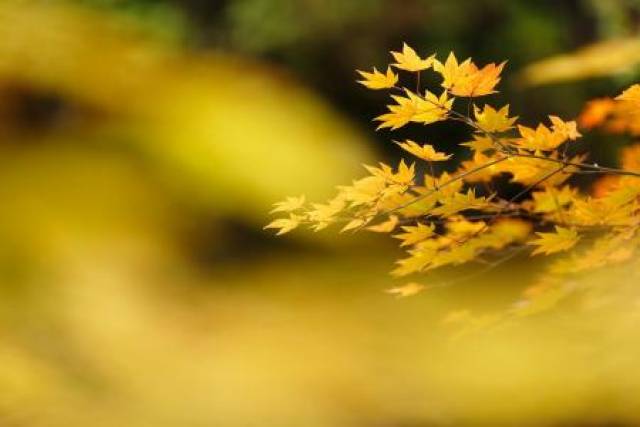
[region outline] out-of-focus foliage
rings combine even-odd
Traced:
[[[551,57],[529,65],[523,70],[521,78],[527,85],[539,85],[551,83],[578,80],[588,78],[619,75],[636,71],[640,62],[640,38],[633,37],[624,39],[617,39],[601,42],[581,48],[575,52]]]
[[[0,418],[5,425],[61,427],[91,425],[101,427],[122,426],[251,425],[358,426],[374,424],[401,425],[518,425],[523,419],[533,425],[581,425],[588,421],[634,426],[640,421],[637,409],[640,380],[636,367],[639,351],[637,337],[639,295],[633,285],[638,270],[620,269],[576,282],[573,286],[588,286],[592,291],[572,308],[452,340],[450,327],[468,316],[465,309],[494,307],[496,298],[508,298],[515,277],[526,277],[531,270],[517,265],[463,288],[445,290],[423,298],[397,300],[379,291],[386,286],[384,260],[376,257],[298,257],[293,265],[289,260],[253,264],[251,271],[221,270],[209,287],[184,288],[195,284],[181,272],[162,267],[176,262],[148,248],[124,252],[105,246],[91,262],[79,256],[50,291],[43,290],[38,323],[33,321],[34,307],[27,313],[15,310],[12,323],[3,316]],[[614,296],[608,290],[611,281],[623,286],[625,293]],[[170,274],[149,277],[149,270]],[[448,324],[438,321],[446,315]]]
[[[142,156],[148,167],[155,169],[160,180],[190,194],[189,200],[201,202],[217,215],[231,214],[257,219],[256,215],[269,199],[286,189],[295,193],[307,186],[318,190],[352,170],[358,155],[366,156],[361,136],[338,118],[321,102],[281,74],[253,62],[223,55],[190,55],[140,38],[135,29],[92,12],[60,5],[37,2],[4,2],[0,7],[0,79],[7,88],[18,87],[32,96],[52,96],[61,103],[72,106],[92,122],[82,129],[96,137],[105,137],[126,142]],[[301,156],[309,157],[310,162],[303,165],[296,161]]]
[[[603,40],[583,46],[576,50],[542,59],[527,66],[521,73],[522,82],[530,86],[609,76],[621,77],[628,82],[638,75],[638,66],[640,62],[640,40],[637,33],[638,24],[635,19],[640,11],[640,3],[636,0],[613,0],[609,1],[589,0],[584,3],[589,6],[596,18],[597,30]]]
[[[319,38],[336,38],[349,31],[350,27],[366,24],[380,16],[383,0],[354,0],[350,1],[336,0],[313,1],[305,0],[300,1],[282,0],[237,0],[229,3],[226,10],[228,24],[233,30],[229,33],[230,42],[247,50],[260,52],[294,45],[303,41],[312,43]]]

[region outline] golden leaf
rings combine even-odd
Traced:
[[[274,209],[270,211],[270,213],[283,212],[291,212],[300,209],[304,205],[305,201],[305,196],[304,195],[297,197],[287,197],[284,201],[275,203],[274,205]]]
[[[474,112],[476,120],[476,123],[481,130],[491,133],[498,132],[503,132],[512,128],[518,117],[508,117],[509,111],[509,105],[507,105],[498,110],[495,109],[489,105],[485,105],[482,111],[478,107],[474,107]]]
[[[405,226],[401,227],[405,233],[394,235],[392,237],[397,239],[402,240],[401,247],[406,246],[413,245],[417,243],[425,240],[429,238],[433,235],[435,228],[433,224],[428,224],[417,223],[416,226]]]
[[[454,54],[451,52],[444,65],[435,59],[434,64],[434,70],[442,75],[443,79],[442,86],[449,90],[453,94],[457,96],[470,97],[477,97],[495,93],[494,89],[500,80],[500,75],[506,62],[499,64],[491,63],[480,69],[472,62],[470,58],[459,64]]]
[[[541,232],[535,233],[540,237],[537,239],[529,242],[530,245],[538,246],[532,253],[533,256],[542,253],[547,255],[568,250],[575,246],[579,239],[579,235],[575,229],[573,229],[556,226],[555,231],[546,233]]]
[[[418,56],[414,49],[409,46],[405,43],[403,43],[403,48],[402,52],[390,52],[398,63],[392,64],[392,65],[399,69],[414,72],[425,70],[431,67],[433,63],[435,55],[433,55],[427,58],[423,59]]]
[[[275,235],[281,235],[289,232],[298,227],[305,216],[290,214],[289,218],[283,218],[277,219],[273,221],[264,227],[264,229],[280,229]]]
[[[392,71],[390,67],[387,68],[386,74],[380,72],[374,67],[371,73],[358,70],[357,71],[364,79],[357,82],[368,88],[374,90],[386,89],[394,87],[398,80],[398,76]]]
[[[405,142],[396,142],[396,144],[406,151],[412,154],[417,157],[427,161],[446,161],[453,156],[442,152],[438,152],[434,149],[432,145],[426,144],[421,146],[415,142],[411,140],[405,140]]]
[[[418,97],[405,97],[397,95],[392,95],[392,98],[396,101],[396,105],[388,105],[387,107],[390,112],[377,117],[373,120],[382,122],[376,129],[390,128],[392,131],[405,125],[411,121],[416,113],[418,108]]]
[[[410,97],[415,97],[417,109],[411,121],[424,124],[428,124],[444,120],[448,117],[449,112],[453,106],[454,98],[449,99],[447,91],[443,91],[439,98],[434,93],[427,91],[425,93],[425,97],[421,98],[407,90],[406,91]]]

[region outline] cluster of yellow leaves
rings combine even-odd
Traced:
[[[357,71],[364,78],[358,82],[370,89],[378,90],[383,89],[395,89],[403,92],[390,95],[395,103],[388,106],[389,112],[379,116],[375,120],[380,122],[379,129],[389,128],[395,130],[411,122],[428,124],[447,119],[454,102],[454,96],[465,97],[480,97],[494,93],[505,63],[497,65],[492,63],[479,68],[470,58],[460,63],[452,52],[444,63],[440,62],[434,54],[424,57],[417,54],[415,50],[405,43],[401,52],[390,52],[396,62],[388,66],[386,73],[382,73],[374,67],[372,72]],[[430,69],[441,76],[444,90],[439,96],[427,90],[423,93],[398,86],[399,76],[392,71],[392,66],[399,70],[417,74]],[[506,125],[504,121],[496,124],[507,130],[515,120]],[[508,115],[508,107],[501,109],[499,113],[493,111],[494,115],[502,116],[505,110]],[[496,122],[496,117],[487,117],[487,123]],[[490,115],[490,110],[484,110]]]
[[[373,232],[391,234],[408,255],[397,263],[393,276],[404,276],[475,261],[492,266],[500,262],[508,248],[527,250],[533,255],[552,255],[567,252],[567,257],[554,264],[551,274],[565,274],[583,271],[590,262],[594,266],[628,259],[640,244],[640,144],[622,150],[621,170],[585,163],[586,154],[567,154],[581,134],[577,123],[549,115],[549,124],[541,123],[533,127],[518,124],[518,117],[510,117],[509,105],[496,108],[488,104],[472,107],[473,116],[453,110],[455,97],[476,98],[494,93],[505,63],[477,66],[470,58],[460,62],[452,52],[443,64],[434,55],[422,56],[405,43],[402,50],[391,52],[395,62],[387,67],[387,73],[358,71],[366,88],[394,90],[388,112],[375,118],[380,128],[394,130],[411,123],[428,124],[450,119],[470,128],[471,140],[461,144],[469,153],[457,166],[448,164],[454,155],[436,150],[433,145],[410,140],[394,141],[402,150],[428,167],[419,170],[415,164],[401,160],[395,168],[380,162],[379,166],[365,166],[368,175],[338,188],[337,195],[323,204],[307,204],[303,197],[293,197],[276,204],[273,211],[287,214],[267,225],[282,234],[304,224],[317,231],[335,223],[341,224],[342,231],[366,229]],[[615,129],[640,133],[640,124],[631,124],[632,119],[640,117],[640,85],[635,85],[615,99],[597,100],[589,104],[578,120],[584,128],[603,127],[615,121]],[[606,175],[597,181],[593,194],[584,194],[570,183],[573,175],[585,172]],[[430,69],[442,78],[440,85],[444,90],[439,95],[419,87],[420,73]],[[399,296],[410,296],[432,287],[411,282],[391,289],[389,293]],[[507,176],[517,191],[509,197],[493,188],[500,176]],[[413,74],[417,89],[407,89],[392,68]],[[550,289],[557,291],[557,281],[551,280],[528,293],[538,298]],[[435,174],[433,162],[443,162],[448,171]],[[545,302],[554,301],[562,294],[557,292]],[[430,171],[421,176],[416,170]]]

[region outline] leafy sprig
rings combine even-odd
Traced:
[[[382,163],[377,166],[365,166],[368,175],[338,189],[336,196],[324,203],[305,203],[305,198],[290,198],[277,204],[274,211],[286,213],[286,217],[277,219],[266,226],[284,234],[304,224],[317,231],[338,223],[342,231],[366,229],[373,232],[391,234],[407,252],[407,257],[398,260],[392,275],[403,277],[470,262],[479,262],[493,268],[518,253],[528,251],[533,255],[569,254],[553,264],[547,273],[560,277],[630,259],[640,246],[640,144],[623,150],[622,168],[607,167],[586,161],[588,153],[569,155],[571,146],[582,137],[577,123],[550,114],[548,122],[532,127],[519,124],[519,117],[510,117],[509,106],[476,105],[477,99],[495,93],[506,63],[478,66],[469,58],[460,62],[452,52],[443,63],[434,55],[422,57],[405,43],[401,52],[391,52],[395,62],[388,66],[385,73],[357,71],[364,78],[358,82],[369,89],[390,91],[391,102],[387,112],[376,117],[378,128],[393,131],[411,124],[427,125],[448,119],[468,127],[472,140],[462,144],[470,153],[451,171],[436,175],[432,162],[450,162],[454,155],[437,151],[429,142],[393,141],[415,159],[410,163],[403,160],[395,167]],[[598,100],[589,104],[579,119],[583,129],[602,127],[610,130],[640,132],[637,121],[640,116],[640,86],[634,85],[616,99]],[[571,177],[582,174],[601,175],[592,192],[582,192],[571,184]],[[520,302],[508,313],[531,312],[542,292],[527,290]],[[505,177],[523,189],[509,198],[492,188],[498,177]],[[413,295],[438,284],[423,285],[412,281],[406,285],[392,288],[390,292],[400,296]],[[421,88],[421,74],[427,70],[440,77],[440,88]],[[393,69],[414,75],[415,89],[399,85],[400,77]],[[424,162],[429,173],[417,176],[415,162]],[[556,289],[562,281],[545,279],[545,289]],[[466,108],[454,109],[460,98],[466,98]]]

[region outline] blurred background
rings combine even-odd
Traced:
[[[263,230],[272,202],[303,193],[315,201],[330,195],[334,187],[362,175],[361,164],[400,157],[387,132],[375,132],[370,119],[384,110],[385,96],[357,86],[355,70],[385,66],[404,40],[424,54],[471,56],[480,63],[509,60],[501,93],[490,100],[497,107],[509,102],[512,112],[531,124],[551,113],[574,119],[589,98],[615,94],[640,78],[640,0],[3,0],[0,6],[0,426],[346,426],[401,427],[486,425],[551,426],[640,426],[639,332],[640,294],[634,289],[640,269],[631,266],[592,275],[573,285],[590,290],[548,312],[457,338],[448,321],[472,312],[488,317],[514,302],[545,265],[525,258],[476,279],[407,299],[394,299],[383,291],[397,284],[387,274],[399,253],[394,242],[364,234],[297,233],[278,239]],[[451,153],[469,135],[445,123],[393,135],[429,141]],[[614,165],[618,148],[629,139],[595,134],[585,138],[597,161]]]

